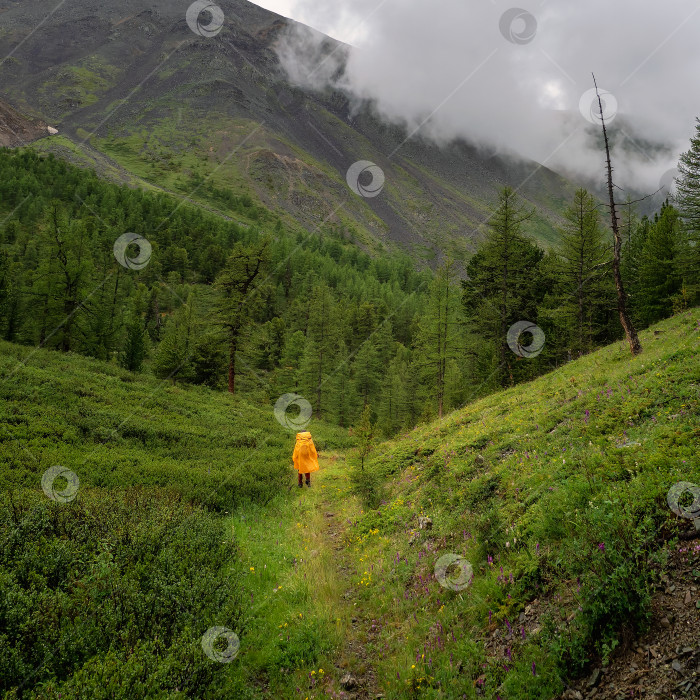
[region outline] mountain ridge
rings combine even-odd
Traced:
[[[486,159],[477,147],[460,141],[442,147],[417,137],[407,140],[403,128],[381,122],[369,105],[356,114],[349,95],[336,91],[315,92],[292,85],[285,75],[274,47],[281,34],[296,23],[242,0],[219,3],[226,18],[219,34],[209,38],[198,36],[186,25],[185,8],[158,1],[146,7],[138,0],[105,4],[85,0],[62,6],[43,21],[39,2],[20,0],[3,13],[0,52],[9,57],[0,65],[0,90],[12,104],[50,120],[79,147],[86,142],[140,179],[187,196],[193,188],[182,178],[203,179],[251,196],[306,229],[317,230],[327,224],[345,228],[369,249],[404,248],[431,265],[446,255],[462,258],[473,250],[473,243],[502,185],[519,186],[521,195],[538,210],[530,232],[546,246],[556,242],[560,215],[575,187],[542,165],[497,156]],[[345,182],[348,169],[357,161],[377,163],[386,177],[380,197],[360,197]],[[350,48],[316,32],[327,52]]]

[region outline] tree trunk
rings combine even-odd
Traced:
[[[235,388],[235,377],[236,371],[235,367],[237,347],[237,341],[238,339],[237,334],[231,336],[230,344],[228,374],[228,389],[229,393],[234,394]]]
[[[508,294],[509,252],[508,245],[510,233],[509,225],[508,208],[511,204],[507,199],[504,214],[504,261],[502,285],[501,335],[501,365],[507,372],[510,379],[510,385],[513,386],[514,382],[508,353],[509,349],[507,341],[507,335],[508,307],[507,302]],[[507,382],[503,382],[504,387]]]
[[[63,310],[66,317],[61,342],[61,350],[64,352],[69,352],[71,348],[72,327],[73,321],[73,314],[75,313],[76,303],[72,297],[72,290],[69,290],[71,294],[64,302]]]
[[[608,138],[604,120],[602,103],[594,77],[594,83],[598,99],[606,153],[608,195],[610,203],[612,229],[614,237],[613,260],[613,271],[617,295],[617,303],[620,320],[628,341],[632,354],[636,355],[642,352],[642,347],[627,309],[627,296],[625,292],[620,270],[621,240],[614,197],[611,162]]]

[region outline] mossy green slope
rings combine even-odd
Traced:
[[[213,625],[231,629],[247,644],[246,629],[254,602],[242,580],[239,544],[226,525],[229,513],[286,496],[291,485],[293,433],[276,420],[270,400],[263,393],[242,398],[207,389],[175,385],[81,356],[0,343],[0,686],[4,697],[59,698],[222,697],[225,692],[243,698],[241,664],[219,664],[205,655],[201,639]],[[61,475],[53,482],[54,499],[43,493],[42,474],[58,464],[77,475],[80,487],[64,501],[66,482]],[[322,450],[350,444],[345,432],[316,422],[313,431]]]
[[[2,394],[2,585],[13,606],[0,606],[0,618],[11,642],[1,659],[7,689],[23,684],[31,697],[129,697],[129,693],[168,697],[328,698],[339,696],[341,675],[351,670],[365,690],[392,698],[554,698],[568,675],[585,671],[587,660],[605,661],[623,637],[645,628],[652,582],[663,562],[666,542],[691,524],[671,513],[665,498],[672,483],[699,482],[700,309],[692,309],[641,333],[644,354],[632,359],[624,343],[616,343],[527,384],[492,395],[378,447],[360,472],[345,432],[313,422],[323,464],[310,489],[296,489],[290,463],[291,438],[261,396],[233,397],[203,389],[175,386],[84,358],[2,344],[0,383]],[[201,654],[201,635],[211,624],[229,626],[241,636],[241,652],[232,664],[215,664]],[[56,463],[75,470],[82,480],[78,500],[68,504],[52,503],[38,486],[44,469]],[[475,576],[467,586],[448,568],[445,587],[435,577],[437,562],[447,553],[468,562]],[[431,529],[418,529],[418,515],[431,517]]]
[[[367,615],[381,621],[381,632],[374,647],[386,698],[421,697],[551,698],[561,689],[564,676],[584,672],[588,660],[605,660],[624,636],[643,630],[648,621],[652,570],[663,565],[665,541],[691,523],[672,514],[666,499],[670,486],[681,481],[700,483],[700,458],[697,450],[700,431],[700,310],[695,308],[641,333],[644,353],[632,359],[624,342],[617,343],[576,361],[530,383],[492,395],[379,447],[358,482],[370,507],[355,524],[356,580]],[[442,586],[435,577],[436,562],[447,553],[469,563],[475,575],[470,585]],[[536,626],[519,624],[520,616],[527,606],[539,610]],[[418,529],[418,517],[423,514],[432,518],[432,529]],[[446,582],[458,581],[459,568],[449,569]],[[374,575],[367,580],[368,562],[373,566]]]

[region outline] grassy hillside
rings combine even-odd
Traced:
[[[562,678],[587,671],[590,662],[605,662],[618,644],[623,646],[650,623],[652,582],[659,578],[668,549],[667,540],[691,525],[671,512],[665,500],[669,488],[678,481],[700,482],[700,460],[697,449],[700,432],[700,309],[695,309],[640,334],[645,353],[632,360],[624,343],[615,344],[525,385],[493,395],[378,448],[368,467],[356,480],[367,501],[347,540],[353,551],[353,579],[358,591],[357,604],[369,619],[370,652],[386,698],[421,697],[553,698],[563,687]],[[457,591],[441,586],[435,577],[436,561],[449,552],[472,564],[473,583]],[[418,516],[430,516],[433,529],[418,529]],[[694,592],[690,608],[700,622]]]
[[[690,522],[675,517],[665,502],[669,487],[678,481],[699,482],[700,309],[694,309],[641,333],[645,353],[633,360],[620,342],[517,388],[493,395],[377,447],[362,471],[348,435],[315,422],[310,426],[321,450],[321,468],[308,488],[298,489],[289,466],[292,439],[263,403],[139,377],[94,360],[3,344],[0,363],[2,478],[0,569],[0,674],[9,697],[58,698],[202,697],[279,698],[419,698],[555,698],[568,679],[610,659],[649,625],[654,583],[663,578],[667,557]],[[40,490],[41,473],[56,463],[74,470],[81,480],[77,499],[65,504],[50,501]],[[241,650],[231,664],[211,662],[202,652],[201,635],[212,625],[225,626],[240,635]],[[474,578],[460,582],[454,566],[447,568],[443,586],[436,578],[436,563],[446,554],[470,563]],[[688,570],[700,571],[700,549],[685,547]],[[689,635],[698,622],[697,591],[688,606]],[[420,515],[431,517],[432,528],[418,528]]]
[[[216,697],[223,687],[236,688],[237,668],[212,662],[202,654],[201,637],[212,624],[228,627],[243,637],[250,604],[241,584],[241,567],[236,540],[226,526],[226,515],[245,504],[266,503],[290,486],[292,434],[278,423],[270,406],[258,396],[256,403],[203,388],[184,388],[89,359],[1,343],[0,352],[0,612],[0,688],[15,697]],[[80,485],[75,499],[66,503],[51,500],[41,491],[42,474],[57,464],[76,473]],[[349,444],[342,431],[314,424],[319,448]],[[53,486],[59,492],[66,488],[66,480],[59,476]]]

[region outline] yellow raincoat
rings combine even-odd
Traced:
[[[293,460],[295,469],[301,474],[307,474],[319,470],[318,455],[310,432],[301,432],[296,434],[296,442],[293,454]]]

